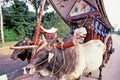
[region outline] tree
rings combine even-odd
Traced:
[[[40,11],[39,11],[42,5],[42,0],[28,0],[31,1],[32,4],[34,8],[36,13],[36,17],[38,18],[40,13]],[[47,10],[49,5],[49,2],[47,0],[45,6],[44,10]]]
[[[49,12],[51,13],[45,13],[43,17],[43,22],[42,22],[44,27],[46,28],[55,27],[59,30],[57,31],[58,33],[58,37],[64,37],[68,35],[69,33],[69,28],[67,24],[54,12]]]
[[[9,29],[11,31],[14,33],[14,31],[19,38],[16,39],[18,40],[25,37],[29,37],[33,34],[34,28],[36,24],[35,18],[35,14],[33,12],[29,12],[28,9],[28,5],[27,7],[26,3],[23,2],[18,0],[14,0],[14,4],[13,5],[9,7],[3,8],[4,16],[4,22],[5,30]],[[9,34],[9,35],[13,36],[12,35],[14,36],[14,34]],[[12,39],[8,40],[6,41],[11,41]],[[4,35],[7,36],[7,35],[8,34]],[[14,41],[14,38],[13,39]]]
[[[3,25],[3,20],[1,7],[1,1],[0,3],[0,29],[2,42],[2,48],[4,45],[4,38]]]
[[[4,24],[5,40],[8,41],[14,41],[19,40],[25,37],[31,38],[32,39],[34,34],[34,30],[37,24],[35,23],[37,23],[36,19],[35,15],[36,17],[35,13],[31,12],[28,11],[28,7],[27,6],[24,2],[16,0],[13,1],[15,1],[13,5],[9,7],[4,7],[2,8],[4,15],[3,14],[4,20]],[[42,24],[45,28],[49,28],[53,26],[57,28],[58,28],[58,35],[61,37],[63,37],[67,35],[69,31],[69,27],[60,19],[56,13],[52,12],[48,13],[46,13],[43,15]]]

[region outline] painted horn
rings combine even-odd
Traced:
[[[45,29],[42,25],[41,28],[44,32],[49,33],[55,33],[58,29],[53,27],[49,29]]]
[[[45,47],[48,43],[47,42],[44,36],[45,35],[42,35],[43,43],[37,50],[38,51]]]
[[[30,49],[38,47],[35,45],[31,45],[29,46],[15,46],[9,48],[11,49]]]

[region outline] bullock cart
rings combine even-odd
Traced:
[[[76,25],[76,23],[80,23],[83,22],[82,24],[87,30],[87,37],[86,37],[84,42],[86,42],[93,39],[98,39],[102,41],[106,46],[107,47],[106,52],[108,53],[107,55],[113,54],[111,53],[114,52],[112,41],[111,32],[112,27],[108,19],[105,9],[104,5],[103,0],[49,0],[55,10],[63,20],[65,22],[70,26],[72,32],[72,30]],[[108,56],[108,58],[107,61],[109,58]]]
[[[86,28],[87,32],[87,36],[84,41],[86,44],[88,41],[88,44],[90,40],[95,40],[97,39],[101,41],[105,44],[106,48],[106,52],[103,58],[104,58],[105,64],[107,63],[110,57],[110,56],[114,50],[113,47],[112,42],[112,38],[110,33],[112,28],[112,27],[109,21],[104,7],[103,0],[49,0],[49,1],[55,10],[63,20],[66,24],[68,24],[71,30],[70,33],[71,35],[74,31],[74,27],[75,29],[76,24],[80,24],[84,27]],[[24,49],[24,50],[20,52],[24,53],[22,52],[25,50],[29,50],[29,49],[33,50],[33,54],[27,58],[30,64],[31,60],[34,58],[34,54],[35,56],[38,50],[39,53],[39,49],[38,44],[40,47],[40,43],[41,44],[38,38],[39,35],[41,30],[45,31],[47,33],[52,33],[56,32],[56,29],[52,30],[54,32],[51,32],[51,30],[47,30],[42,27],[41,24],[42,17],[42,13],[44,6],[46,0],[43,0],[43,5],[41,9],[41,13],[40,16],[41,16],[38,20],[38,24],[36,28],[35,38],[34,41],[23,40],[23,44],[27,41],[27,44],[28,42],[30,43],[25,45],[28,45],[26,46],[20,46],[21,42],[15,45],[19,47],[11,47],[11,49],[15,49],[19,50]],[[58,45],[54,46],[57,48],[63,48],[65,49],[73,46],[74,44],[70,41],[67,43]],[[16,56],[15,52],[18,52],[16,51],[14,51],[13,55],[11,57],[15,59],[16,57]],[[45,44],[43,44],[42,48],[47,45]],[[46,42],[45,38],[43,36],[43,40]],[[101,75],[100,73],[100,79],[98,80],[101,80]],[[28,53],[30,55],[32,54],[30,53]],[[22,59],[25,60],[26,58]],[[28,52],[24,52],[25,53],[27,53]],[[21,57],[24,55],[20,56]],[[27,56],[29,55],[25,55]]]

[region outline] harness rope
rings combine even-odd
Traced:
[[[66,63],[65,59],[65,55],[63,45],[64,43],[62,41],[61,47],[62,51],[61,49],[63,60],[63,64],[60,69],[56,72],[53,74],[56,74],[61,71],[59,70],[63,70],[62,69],[65,65],[65,61]]]
[[[56,74],[60,72],[64,66],[65,64],[65,54],[64,56],[65,52],[64,54],[63,42],[62,41],[61,48],[62,49],[61,52],[62,52],[63,64],[59,70],[54,73],[55,66],[56,60],[56,58],[57,54],[56,56],[57,50],[55,46],[54,45],[55,51],[54,49],[55,55],[54,61],[53,65],[52,70],[50,74],[50,76],[54,74]],[[34,66],[36,67],[46,62],[47,61],[49,60],[47,59],[45,59],[45,60],[40,63],[39,63],[36,65]]]

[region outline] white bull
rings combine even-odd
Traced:
[[[70,59],[69,62],[73,64],[73,62],[71,61],[74,61],[75,64],[74,65],[70,65],[74,67],[74,70],[73,68],[70,69],[73,69],[70,73],[64,73],[64,71],[69,67],[65,68],[67,65],[65,65],[64,69],[59,72],[60,73],[56,75],[59,76],[59,78],[58,76],[59,80],[78,80],[81,78],[79,77],[83,75],[83,73],[90,73],[98,69],[100,70],[99,79],[100,80],[102,80],[102,75],[101,73],[102,69],[102,65],[101,67],[103,60],[103,55],[105,54],[106,48],[105,44],[103,43],[101,42],[103,41],[97,40],[91,40],[86,43],[82,44],[80,44],[76,41],[78,40],[73,40],[74,45],[73,47],[69,49],[68,47],[67,51],[68,50],[67,52],[65,48],[65,54],[68,55],[68,54],[71,55],[77,55],[73,58],[72,58],[73,60],[70,61]],[[38,53],[31,63],[26,67],[31,69],[30,72],[33,70],[34,72],[35,70],[35,66],[37,62],[44,62],[41,60],[45,60],[43,59],[49,56],[45,56],[48,54],[44,54],[48,52],[49,51],[45,50],[47,45],[45,45],[45,49],[43,49],[44,47],[42,46],[42,50],[39,50]],[[74,53],[69,53],[70,49],[71,50],[74,49],[74,51],[73,51]],[[63,60],[60,58],[58,57],[56,58],[59,58],[57,63],[56,61],[56,65],[57,64],[61,61],[59,61],[60,59]],[[48,63],[47,67],[44,68],[46,68],[50,67],[50,64],[48,61],[47,65]],[[59,70],[59,68],[54,66],[54,69]],[[54,62],[55,61],[51,62],[52,64],[52,66]],[[52,72],[49,69],[47,70],[50,72]],[[67,57],[65,56],[65,58],[69,58]],[[66,63],[67,64],[68,61],[67,60]],[[59,52],[58,55],[60,54]],[[52,48],[54,48],[53,46]],[[52,52],[52,49],[51,50]]]
[[[106,50],[106,46],[99,40],[91,40],[86,43],[84,44],[77,44],[73,47],[75,47],[76,55],[76,62],[77,62],[75,66],[75,70],[71,73],[69,74],[65,74],[58,80],[72,80],[77,79],[81,76],[82,76],[83,73],[89,73],[94,71],[98,69],[100,69],[100,71],[99,80],[103,79],[102,78],[101,72],[102,68],[102,65],[101,67],[103,60],[103,56]]]

